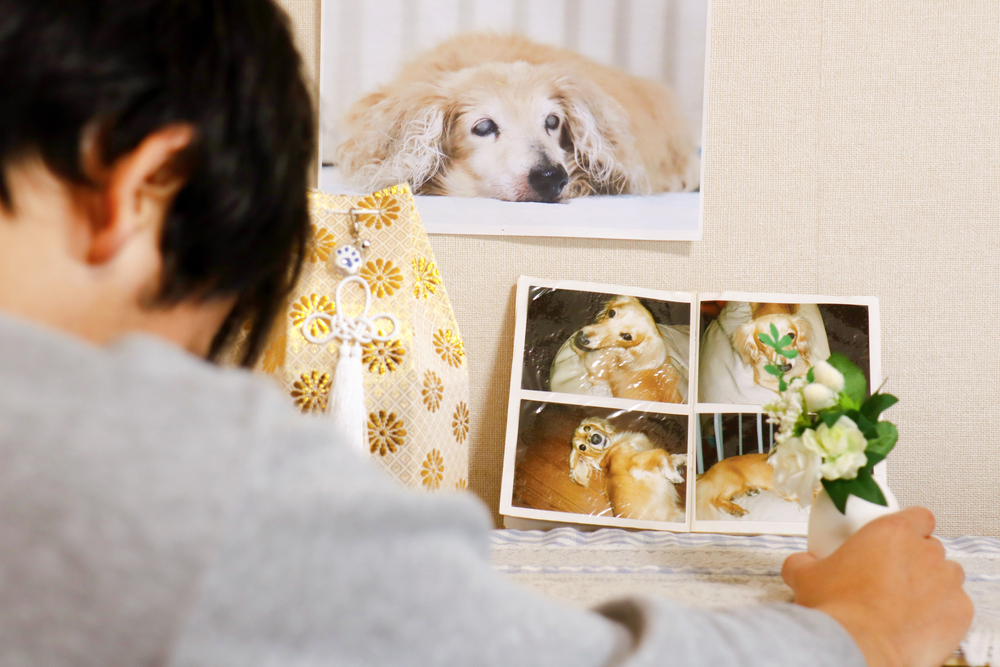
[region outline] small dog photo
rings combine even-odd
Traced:
[[[521,389],[674,404],[686,404],[689,397],[691,303],[644,298],[631,295],[536,285],[529,287],[525,323]]]
[[[774,428],[760,412],[750,413],[712,413],[700,415],[696,454],[695,519],[699,521],[737,521],[803,523],[808,522],[808,511],[801,508],[795,498],[786,497],[774,490],[772,478],[773,470],[768,460],[773,443]]]
[[[708,11],[704,0],[654,0],[642,3],[591,3],[575,0],[546,3],[503,0],[488,3],[466,0],[443,4],[392,0],[324,0],[321,65],[321,189],[364,194],[407,181],[417,196],[427,230],[477,233],[644,238],[690,238],[701,229],[689,219],[699,195],[673,200],[665,195],[697,192],[701,176],[701,132]],[[619,195],[632,196],[618,202],[574,205],[572,214],[556,205]],[[622,231],[620,221],[636,219],[637,229]],[[494,204],[476,205],[479,199],[493,200]],[[523,207],[525,203],[549,205],[540,208]],[[502,208],[496,202],[523,204]]]
[[[764,368],[772,363],[783,369],[786,378],[804,376],[812,365],[828,358],[832,352],[840,352],[864,370],[871,386],[869,314],[867,305],[841,304],[814,304],[738,301],[702,301],[698,401],[702,403],[759,406],[774,400],[778,395],[778,380]],[[761,342],[759,334],[769,334],[773,325],[781,336],[789,336],[798,355],[794,359],[777,358],[773,349]]]
[[[593,523],[593,517],[604,517],[604,525],[621,525],[611,519],[657,522],[684,523],[685,513],[688,416],[668,415],[536,401],[521,400],[511,505],[516,508],[585,515],[556,517],[552,520]]]

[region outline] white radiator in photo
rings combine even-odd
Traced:
[[[706,44],[710,0],[323,0],[320,81],[320,155],[324,168],[320,177],[320,189],[350,193],[334,167],[334,150],[343,138],[338,135],[338,122],[355,99],[394,79],[403,63],[452,36],[476,30],[519,34],[539,42],[568,48],[601,63],[669,85],[700,146],[702,134]],[[417,197],[417,204],[429,232],[511,234],[693,240],[701,237],[699,193],[670,193],[643,197],[589,197],[570,201],[567,205],[495,202],[483,206],[454,197]],[[623,228],[617,218],[626,218],[637,223]],[[616,199],[624,201],[602,203],[588,200]],[[478,221],[473,225],[465,222],[471,217]]]

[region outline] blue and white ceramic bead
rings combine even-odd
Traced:
[[[358,273],[361,267],[362,258],[360,250],[353,245],[347,244],[337,248],[334,255],[336,268],[348,275],[354,275]]]

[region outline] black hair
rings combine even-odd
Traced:
[[[212,343],[212,359],[234,340],[244,322],[250,322],[249,334],[241,353],[241,363],[251,366],[264,344],[270,327],[299,272],[309,234],[307,190],[314,143],[314,113],[286,16],[271,0],[0,0],[0,205],[14,206],[2,169],[23,155],[38,154],[52,171],[72,183],[91,185],[80,162],[83,133],[96,129],[99,154],[107,165],[135,149],[149,134],[171,124],[190,124],[196,139],[181,157],[185,180],[166,217],[160,245],[165,267],[155,305],[168,305],[192,298],[236,297],[236,304]]]

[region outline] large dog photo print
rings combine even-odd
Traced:
[[[324,0],[322,7],[321,86],[321,190],[362,194],[408,181],[429,232],[694,240],[700,238],[701,131],[708,10],[705,0],[649,0],[627,3],[554,0],[550,2],[458,0]]]

